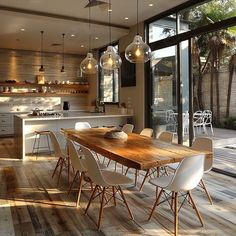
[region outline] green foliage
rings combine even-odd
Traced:
[[[225,119],[223,124],[224,126],[224,128],[231,129],[232,129],[236,130],[236,117],[230,117],[226,119]]]

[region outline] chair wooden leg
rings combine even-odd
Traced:
[[[211,205],[213,205],[213,202],[211,197],[209,193],[203,180],[204,179],[201,179],[201,183],[206,194],[208,198]]]
[[[68,155],[67,159],[68,169],[67,168],[68,174],[67,172],[68,176],[68,185],[70,185],[70,159]]]
[[[59,185],[59,183],[61,175],[62,169],[64,164],[64,160],[62,159],[59,173],[57,183],[57,188]]]
[[[146,180],[149,174],[150,170],[149,168],[146,172],[145,176],[143,180],[139,189],[139,191],[141,191]]]
[[[190,198],[192,204],[194,208],[199,219],[202,226],[203,226],[204,223],[199,211],[198,210],[196,205],[192,197],[192,195],[190,191],[189,190],[188,194]]]
[[[120,186],[118,188],[121,194],[121,196],[125,204],[129,214],[132,220],[134,219],[133,215],[128,205],[127,201],[123,192]]]
[[[171,203],[171,208],[173,211],[174,199],[174,192],[172,192]]]
[[[82,172],[80,176],[79,183],[78,191],[78,195],[77,200],[76,207],[79,207],[80,198],[82,189],[82,184],[84,176],[84,172]]]
[[[129,170],[129,167],[127,167],[125,174],[126,176]]]
[[[73,180],[70,185],[67,195],[69,195],[72,189],[74,183],[79,173],[79,171],[77,171],[73,179]]]
[[[115,197],[116,191],[115,193],[115,188],[116,187],[112,186],[113,195],[114,203],[115,207],[117,205],[116,200],[116,195]]]
[[[53,172],[52,177],[53,178],[55,174],[57,169],[59,166],[60,164],[61,166],[61,161],[64,160],[60,157],[57,162],[56,166]]]
[[[161,196],[163,192],[163,190],[162,188],[157,198],[156,199],[156,200],[150,214],[148,220],[150,220],[153,214],[155,209],[159,202]]]
[[[137,180],[138,174],[138,170],[136,168],[135,173],[135,186],[137,186]]]
[[[98,187],[100,186],[96,185],[91,195],[87,206],[85,212],[86,215],[87,213],[87,212],[89,208],[95,194],[97,189],[98,189]]]
[[[103,207],[105,192],[106,189],[107,188],[103,187],[102,194],[101,202],[99,214],[98,225],[98,229],[100,229],[101,220],[103,212]]]
[[[177,236],[178,234],[178,192],[175,192],[174,195],[174,235]]]
[[[109,167],[111,160],[110,158],[107,164],[107,167]]]

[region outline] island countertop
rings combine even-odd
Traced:
[[[63,115],[59,116],[30,116],[27,114],[16,114],[17,117],[25,121],[37,121],[42,120],[40,121],[47,120],[66,120],[81,119],[100,118],[105,118],[124,117],[131,117],[134,115],[130,114],[123,114],[116,112],[97,113],[93,112],[84,112],[72,111],[70,112],[63,112],[59,113]]]

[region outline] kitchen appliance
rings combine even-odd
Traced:
[[[64,101],[63,104],[63,110],[69,110],[70,108],[70,103],[68,101]]]

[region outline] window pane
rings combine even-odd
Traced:
[[[106,71],[101,68],[100,67],[99,80],[99,92],[100,100],[105,102],[114,103],[118,103],[119,101],[119,70],[111,71]],[[112,46],[114,47],[114,48],[117,53],[118,53],[118,44]],[[100,56],[106,51],[106,47],[105,49],[100,51]]]
[[[195,6],[192,7],[179,12],[180,21],[181,29],[183,24],[188,24],[189,26],[189,30],[195,29],[199,27],[218,22],[236,16],[236,1],[234,0],[214,0],[203,4]],[[186,31],[187,29],[183,30],[185,31],[181,30],[180,33]]]
[[[174,14],[154,22],[149,25],[149,43],[163,39],[168,37],[173,36],[176,34],[176,15]]]
[[[152,89],[153,87],[152,96],[152,125],[154,130],[157,134],[162,131],[167,130],[177,132],[177,121],[176,98],[176,46],[172,46],[164,49],[153,51],[153,57],[151,62],[152,74]]]

